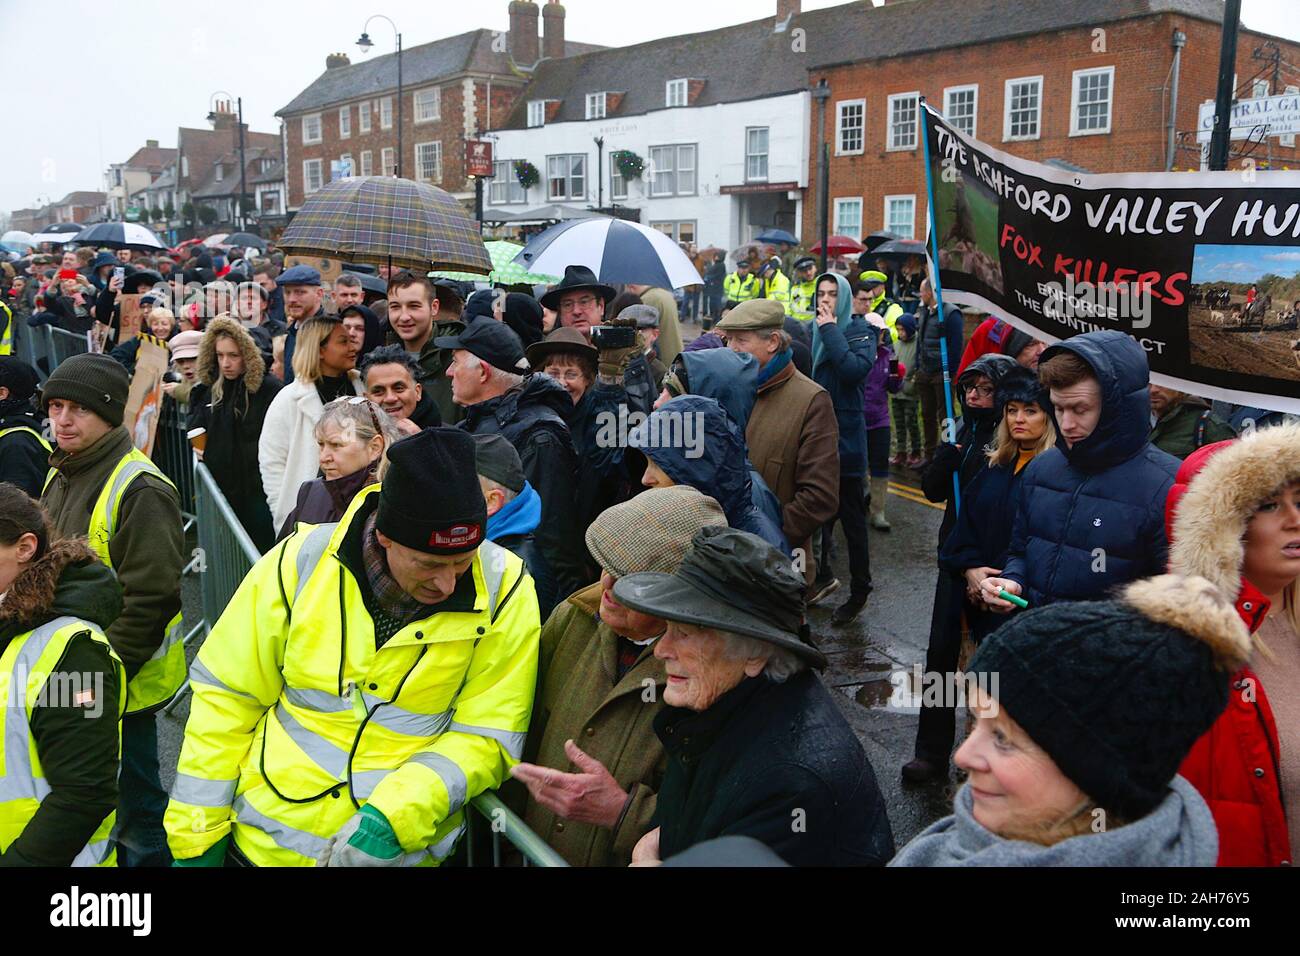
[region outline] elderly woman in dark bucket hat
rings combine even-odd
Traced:
[[[725,834],[750,836],[764,843],[792,865],[881,865],[894,854],[892,834],[875,776],[861,745],[820,679],[809,668],[824,669],[827,658],[810,643],[804,612],[804,582],[785,555],[755,535],[733,529],[710,527],[698,531],[686,556],[673,574],[650,572],[628,575],[614,585],[614,596],[621,605],[665,620],[668,627],[653,649],[666,668],[665,707],[655,719],[655,730],[669,756],[651,831],[636,846],[632,863],[652,865],[700,842]]]

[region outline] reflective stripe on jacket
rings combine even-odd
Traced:
[[[0,356],[11,355],[13,346],[14,326],[13,313],[5,303],[0,302]]]
[[[132,714],[154,709],[170,700],[180,689],[185,680],[186,664],[181,613],[179,611],[168,623],[162,642],[129,682],[127,696],[127,712]],[[87,533],[88,544],[106,566],[113,569],[109,543],[117,530],[122,500],[131,483],[141,475],[149,474],[174,487],[172,483],[147,456],[133,448],[119,461],[106,482],[93,508]],[[58,471],[51,467],[46,479],[46,489]]]
[[[758,292],[758,283],[754,274],[749,274],[742,279],[739,274],[734,272],[728,274],[724,279],[723,285],[725,297],[729,300],[740,302],[757,297]]]
[[[53,449],[49,442],[35,429],[27,426],[16,426],[10,428],[0,429],[0,440],[10,434],[20,432],[26,432],[34,436],[37,440],[43,446],[47,453],[52,453]],[[1,350],[0,354],[4,354]]]
[[[12,640],[0,657],[0,708],[4,721],[3,737],[0,741],[0,854],[22,834],[51,788],[45,777],[30,726],[33,707],[51,693],[66,695],[72,688],[48,686],[48,679],[65,654],[69,642],[76,636],[88,632],[92,639],[108,648],[112,660],[120,668],[121,662],[103,634],[96,626],[80,619],[66,616],[56,618]],[[96,829],[89,842],[72,861],[72,866],[116,866],[116,849],[112,837],[116,814],[111,811]],[[14,697],[14,688],[20,689],[18,698]],[[120,754],[120,722],[118,728]]]
[[[522,752],[535,690],[540,626],[534,585],[517,555],[484,541],[471,564],[475,592],[474,611],[436,611],[405,625],[376,650],[374,625],[357,580],[338,554],[355,521],[364,521],[381,487],[362,489],[338,525],[303,526],[254,565],[207,639],[190,672],[194,698],[165,824],[172,853],[179,859],[197,857],[228,834],[253,864],[308,866],[360,806],[369,802],[389,820],[405,853],[405,865],[436,865],[451,853],[465,826],[465,802],[501,784]]]

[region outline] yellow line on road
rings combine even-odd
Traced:
[[[889,492],[901,498],[939,510],[944,510],[944,505],[929,501],[922,494],[906,485],[900,486],[896,485],[891,482],[889,488]]]

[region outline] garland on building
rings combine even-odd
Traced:
[[[627,180],[640,179],[645,167],[644,159],[631,150],[619,150],[612,153],[612,157],[622,177]]]
[[[537,184],[541,178],[538,169],[531,163],[525,160],[516,160],[514,163],[514,172],[517,180],[521,186],[526,190]]]

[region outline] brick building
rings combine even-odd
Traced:
[[[976,138],[999,149],[1027,159],[1095,173],[1166,170],[1172,135],[1174,168],[1200,168],[1194,133],[1200,103],[1215,96],[1223,3],[1219,0],[1090,0],[1085,4],[1048,0],[896,0],[880,8],[861,2],[843,7],[842,55],[821,56],[821,65],[808,71],[811,85],[825,79],[832,93],[826,105],[826,139],[830,144],[829,231],[858,236],[883,228],[904,236],[924,237],[926,191],[917,115],[919,95]],[[1243,27],[1238,37],[1238,97],[1283,93],[1300,85],[1300,45]],[[1263,167],[1300,164],[1293,137],[1274,137],[1255,146],[1249,157]],[[1176,32],[1186,37],[1178,62],[1178,96],[1172,130],[1169,124]],[[809,197],[817,195],[817,123],[813,119]],[[804,236],[815,234],[816,203],[804,204]]]
[[[474,188],[464,169],[464,142],[506,115],[537,64],[544,59],[556,59],[601,48],[565,39],[565,8],[552,0],[543,9],[530,0],[510,2],[510,28],[507,34],[481,29],[405,49],[402,54],[402,176],[439,185],[464,201],[473,200]],[[345,53],[327,55],[325,72],[276,114],[285,122],[288,210],[297,210],[309,193],[329,181],[332,161],[350,160],[354,175],[393,175],[398,166],[396,53],[353,64]],[[544,23],[544,35],[539,35],[539,22]]]

